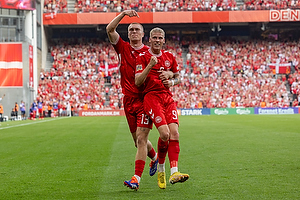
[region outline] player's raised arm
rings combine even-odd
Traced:
[[[111,43],[115,43],[117,40],[119,36],[119,35],[116,31],[116,29],[120,22],[126,15],[130,17],[139,17],[138,13],[134,10],[126,10],[124,11],[123,11],[117,16],[108,24],[106,28],[107,34]]]
[[[136,69],[135,83],[137,87],[140,87],[145,81],[149,73],[153,66],[157,64],[157,62],[158,62],[156,57],[154,56],[152,56],[149,63],[148,64],[144,70],[140,73],[139,73],[142,68],[142,65],[141,64],[137,64]]]

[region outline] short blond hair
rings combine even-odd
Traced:
[[[154,32],[158,33],[156,32],[161,33],[162,33],[164,38],[165,38],[165,34],[164,30],[158,27],[154,28],[150,31],[150,38]]]

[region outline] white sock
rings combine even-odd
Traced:
[[[157,159],[157,158],[157,152],[153,158],[151,158],[153,162],[154,161]]]
[[[139,184],[140,182],[141,177],[137,176],[139,175],[134,175],[138,181]]]
[[[178,172],[178,167],[172,167],[171,170],[171,175],[176,172]]]
[[[165,163],[161,164],[158,164],[158,172],[165,172]]]

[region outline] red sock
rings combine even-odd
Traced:
[[[178,162],[180,149],[179,144],[179,140],[169,140],[168,155],[170,163],[170,167],[173,168],[171,167],[176,167],[178,166]]]
[[[158,143],[158,152],[159,164],[161,164],[165,163],[165,158],[168,151],[168,141],[163,141],[159,136]]]
[[[152,148],[148,153],[147,156],[152,159],[153,158],[155,157],[156,153],[153,147]]]
[[[135,175],[139,176],[140,177],[141,177],[144,170],[145,162],[146,161],[140,160],[136,160],[135,163]]]

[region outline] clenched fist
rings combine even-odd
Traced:
[[[149,65],[152,67],[157,64],[158,60],[157,62],[157,57],[156,56],[152,56],[150,60]]]

